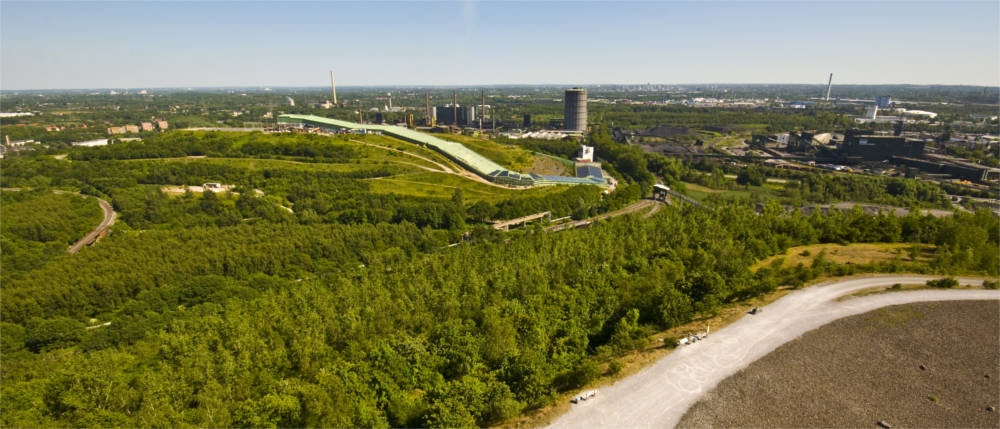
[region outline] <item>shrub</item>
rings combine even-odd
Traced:
[[[616,359],[617,360],[611,360],[609,364],[608,371],[609,375],[615,375],[619,373],[623,369],[624,365],[621,361]]]
[[[931,287],[944,288],[952,288],[959,285],[958,281],[952,277],[945,277],[940,279],[934,280],[928,280],[926,284]]]
[[[594,359],[585,359],[570,371],[567,378],[568,386],[570,388],[577,388],[582,387],[594,380],[598,378],[601,374],[600,366]]]
[[[1000,281],[996,281],[984,280],[982,286],[986,289],[1000,289]]]

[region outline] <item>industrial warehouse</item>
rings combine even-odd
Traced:
[[[577,170],[583,177],[552,176],[518,172],[507,169],[460,144],[431,136],[404,127],[392,125],[370,125],[309,115],[283,114],[277,119],[280,125],[301,127],[310,126],[333,131],[351,130],[382,133],[406,141],[433,149],[485,179],[498,184],[516,186],[587,185],[608,186],[608,182],[600,172],[600,168],[589,168]]]

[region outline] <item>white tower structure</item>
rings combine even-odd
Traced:
[[[335,83],[334,78],[334,73],[331,69],[330,73],[331,83],[332,94],[333,100],[333,104],[337,104],[337,99]]]
[[[832,85],[832,81],[833,73],[830,73],[829,77],[827,90],[825,100],[828,101],[830,100],[830,96]]]

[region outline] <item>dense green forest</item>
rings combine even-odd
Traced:
[[[756,261],[797,244],[818,242],[905,241],[937,244],[939,250],[928,271],[996,273],[998,230],[993,216],[959,214],[952,218],[867,216],[859,212],[806,217],[771,209],[760,215],[738,205],[712,211],[666,209],[647,220],[625,217],[589,229],[516,237],[508,241],[485,234],[469,245],[447,248],[444,231],[417,228],[412,223],[345,226],[317,225],[246,225],[123,232],[78,255],[14,274],[3,286],[4,426],[479,426],[502,421],[530,408],[549,404],[557,392],[581,386],[600,374],[599,362],[637,347],[646,334],[716,310],[723,303],[771,290],[781,282],[795,283],[814,272],[799,266],[785,272],[747,269]]]
[[[71,194],[57,194],[46,190],[40,191],[0,191],[0,264],[3,268],[0,279],[4,279],[9,273],[28,269],[39,266],[49,259],[67,254],[67,247],[80,239],[99,224],[102,218],[102,211],[95,200]]]

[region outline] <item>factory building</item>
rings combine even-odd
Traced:
[[[924,153],[924,141],[896,136],[864,135],[848,133],[840,149],[842,154],[848,157],[858,157],[866,161],[883,161],[895,156],[920,158]]]
[[[446,105],[444,106],[437,106],[436,111],[437,123],[445,125],[472,126],[475,123],[477,123],[475,110],[474,106],[459,106],[456,108],[451,105]],[[457,109],[458,122],[456,125],[455,117],[456,111]]]
[[[959,179],[988,184],[1000,182],[1000,169],[981,165],[942,155],[929,155],[929,158],[924,159],[908,157],[892,157],[892,162],[917,168],[925,172],[932,174],[944,174]]]
[[[876,105],[878,108],[885,109],[891,107],[892,101],[891,102],[891,97],[887,95],[882,95],[884,96],[878,96],[876,100]]]
[[[564,129],[572,131],[585,131],[587,127],[587,96],[586,89],[580,88],[572,88],[565,91],[564,104]]]

